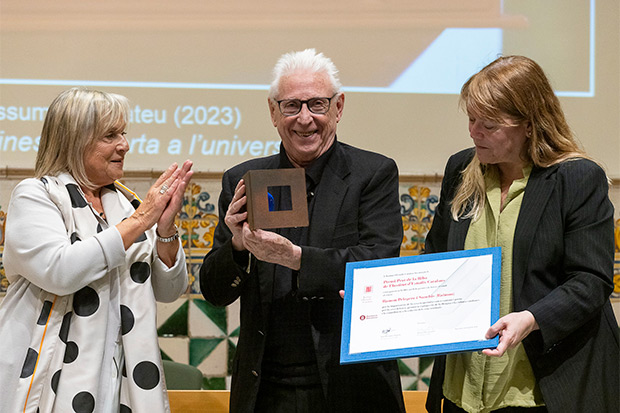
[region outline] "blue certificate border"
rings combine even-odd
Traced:
[[[397,265],[438,260],[453,259],[486,255],[492,255],[491,316],[489,327],[499,319],[501,263],[501,247],[488,248],[429,254],[346,263],[345,288],[340,363],[344,364],[401,358],[438,355],[449,353],[473,351],[489,348],[495,348],[499,342],[499,337],[497,336],[489,340],[471,341],[396,349],[392,350],[374,351],[351,354],[349,350],[350,346],[351,320],[353,297],[354,273],[355,269]]]

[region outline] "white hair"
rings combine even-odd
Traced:
[[[333,93],[339,93],[342,86],[338,77],[338,70],[330,58],[323,55],[323,53],[317,53],[313,47],[302,51],[292,52],[282,55],[276,64],[273,70],[273,80],[270,87],[269,97],[275,99],[279,91],[279,84],[282,77],[300,71],[308,71],[314,73],[324,72],[328,77],[333,88]]]

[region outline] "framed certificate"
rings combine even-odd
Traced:
[[[499,338],[485,339],[486,330],[499,319],[500,276],[501,270],[501,247],[489,248],[347,263],[346,270],[342,337],[340,363],[344,364],[389,359],[435,355],[457,352],[474,351],[498,346]]]

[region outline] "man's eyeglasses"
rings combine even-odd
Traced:
[[[312,98],[307,100],[293,99],[275,100],[278,104],[281,113],[285,116],[295,116],[300,112],[303,105],[306,104],[309,111],[315,114],[324,114],[329,112],[331,100],[339,93],[336,93],[330,97],[320,97]]]

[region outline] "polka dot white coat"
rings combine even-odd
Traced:
[[[57,177],[24,180],[14,189],[8,209],[4,255],[5,273],[11,284],[0,307],[0,388],[3,394],[0,398],[0,412],[147,412],[152,413],[169,411],[156,332],[156,301],[171,302],[188,288],[184,251],[179,247],[175,265],[170,269],[157,258],[154,228],[147,231],[126,251],[115,225],[133,213],[131,193],[121,186],[102,187],[102,201],[107,221],[94,212],[70,174],[62,174]],[[121,366],[114,356],[120,350],[123,354]]]

